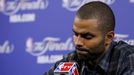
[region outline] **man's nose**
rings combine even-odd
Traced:
[[[76,46],[77,46],[81,47],[83,44],[83,38],[79,35],[78,34],[76,41]]]

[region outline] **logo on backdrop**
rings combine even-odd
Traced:
[[[129,0],[130,3],[134,3],[134,0]]]
[[[14,50],[14,45],[12,44],[7,40],[2,44],[0,44],[0,54],[9,54],[13,52]]]
[[[134,45],[134,39],[130,39],[129,35],[127,34],[115,34],[115,38],[114,39],[115,41],[119,41],[122,40],[131,45]]]
[[[105,3],[109,5],[113,4],[115,1],[116,0],[86,0],[86,2],[96,1],[100,1]]]
[[[62,7],[63,7],[70,11],[77,11],[80,7],[82,5],[88,2],[95,1],[99,1],[109,4],[109,5],[114,3],[116,1],[114,0],[62,0]]]
[[[33,10],[43,10],[47,8],[48,4],[48,0],[0,0],[0,12],[1,12],[6,15],[9,16],[9,22],[13,23],[22,22],[31,22],[35,21],[36,17],[36,14],[30,11]],[[22,13],[26,11],[27,12],[31,12],[29,13]]]
[[[37,57],[37,63],[39,64],[54,63],[59,60],[62,59],[63,55],[63,52],[67,51],[71,51],[75,50],[72,39],[71,37],[68,38],[64,41],[60,40],[62,39],[58,37],[46,37],[41,41],[33,41],[35,40],[31,37],[29,37],[26,41],[26,52],[32,55],[33,56]],[[131,45],[134,45],[134,39],[130,39],[130,36],[127,34],[115,34],[115,36],[114,40],[117,41],[123,40],[124,41]]]
[[[30,54],[34,56],[37,56],[37,62],[40,63],[53,63],[58,60],[62,58],[63,54],[57,54],[54,53],[50,55],[47,55],[47,52],[57,52],[59,53],[59,51],[69,51],[74,50],[74,45],[73,47],[72,39],[71,37],[66,39],[67,40],[63,42],[62,40],[61,42],[61,39],[57,37],[47,37],[42,40],[43,41],[38,41],[34,42],[33,38],[31,37],[27,39],[26,42],[26,51]]]
[[[63,3],[62,4],[63,7],[70,11],[74,11],[78,10],[81,5],[84,4],[86,0],[62,0]]]
[[[0,0],[0,11],[3,11],[4,9],[4,0]]]

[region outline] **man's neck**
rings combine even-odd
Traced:
[[[96,59],[91,61],[90,59],[88,62],[89,64],[94,65],[94,66],[99,64],[102,59],[107,52],[107,51],[110,46],[109,44],[106,48],[105,46],[105,51]]]

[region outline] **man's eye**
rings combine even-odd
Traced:
[[[86,39],[92,39],[92,37],[90,36],[85,36]]]
[[[74,33],[75,36],[78,36],[78,33]]]
[[[86,39],[92,39],[94,37],[90,35],[83,35],[82,37]]]

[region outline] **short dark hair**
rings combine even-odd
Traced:
[[[103,33],[106,33],[110,31],[114,31],[115,25],[115,17],[113,12],[111,8],[106,4],[102,2],[98,1],[95,1],[87,3],[80,7],[76,14],[77,17],[81,19],[98,19],[98,23],[101,25],[101,29]]]

